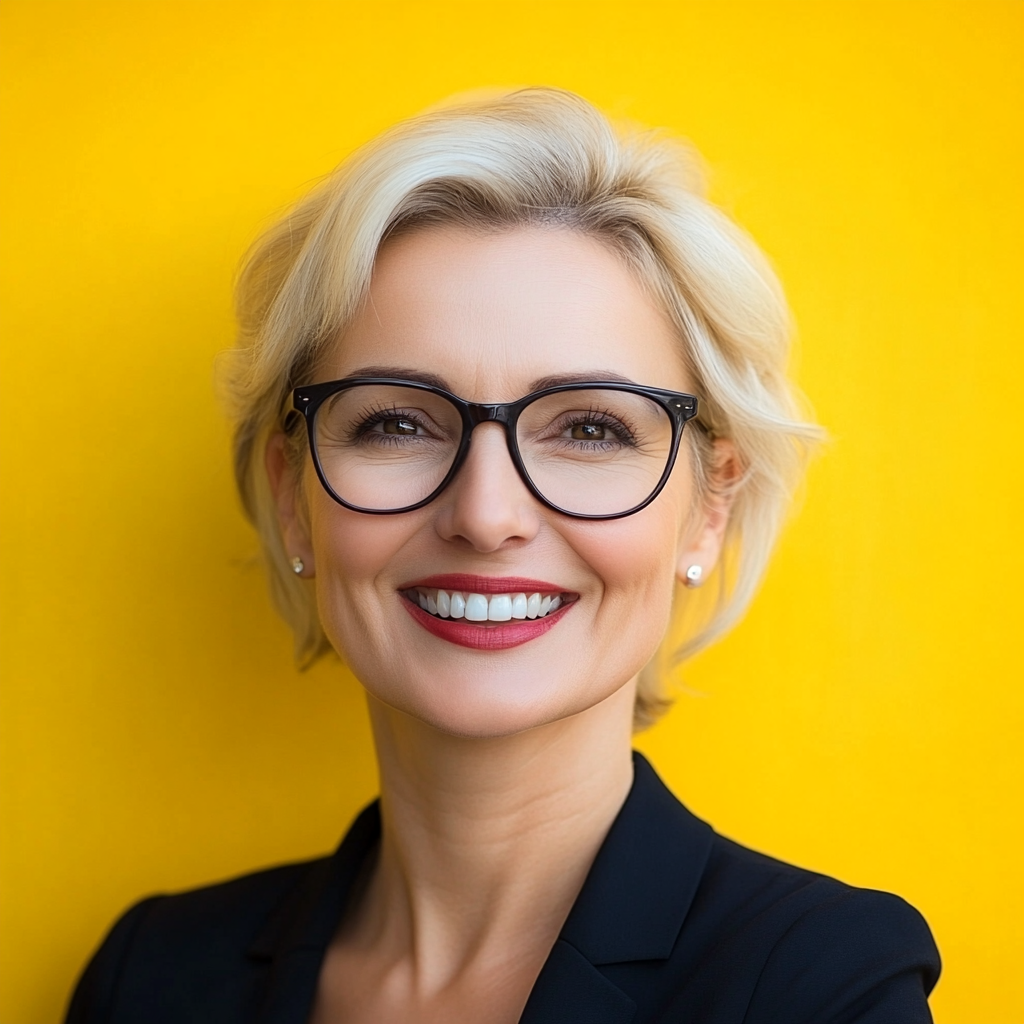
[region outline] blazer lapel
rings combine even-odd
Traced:
[[[603,843],[557,941],[540,974],[519,1023],[526,1024],[628,1024],[636,1010],[634,1001],[602,973],[599,966],[645,960],[665,960],[671,955],[702,875],[713,841],[713,830],[683,808],[640,754],[634,753],[634,782],[628,796]]]
[[[556,942],[535,984],[520,1020],[521,1024],[628,1024],[632,1020],[636,1007],[634,1001],[604,977],[590,961],[571,944],[560,938]]]
[[[342,917],[353,884],[367,855],[379,841],[381,829],[379,803],[375,802],[362,811],[333,855],[313,864],[297,889],[260,931],[247,950],[248,957],[269,962],[269,976],[254,1024],[307,1024],[315,996],[324,955]]]

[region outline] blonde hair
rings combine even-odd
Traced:
[[[323,348],[341,335],[365,298],[378,249],[389,236],[430,223],[493,227],[554,223],[602,239],[618,253],[671,318],[679,334],[700,401],[699,430],[687,429],[700,490],[713,485],[713,437],[727,437],[734,443],[743,475],[730,485],[733,505],[716,586],[677,656],[685,659],[735,624],[756,591],[817,428],[804,420],[786,375],[790,330],[788,311],[775,275],[752,241],[704,197],[699,165],[690,150],[662,134],[617,128],[579,96],[555,89],[528,89],[433,110],[395,126],[351,156],[257,241],[246,257],[237,286],[239,337],[224,380],[235,420],[234,467],[244,507],[261,539],[274,602],[294,631],[298,660],[309,664],[329,647],[319,621],[312,589],[293,574],[280,534],[264,463],[267,440],[282,427],[291,389],[308,381]],[[642,675],[635,714],[638,727],[649,723],[669,705],[656,672]]]

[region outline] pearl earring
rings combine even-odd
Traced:
[[[699,565],[695,564],[688,567],[685,574],[686,580],[685,585],[689,587],[695,587],[699,586],[703,575],[703,568]]]
[[[296,556],[291,559],[291,564],[293,571],[296,575],[300,575],[304,569],[304,564],[301,558]]]

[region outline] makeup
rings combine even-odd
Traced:
[[[518,646],[544,634],[558,622],[578,598],[577,594],[547,582],[523,577],[487,577],[468,574],[442,574],[420,579],[399,588],[406,609],[418,623],[435,636],[461,646],[482,650],[500,650]]]

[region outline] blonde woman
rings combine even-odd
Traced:
[[[68,1018],[71,1024],[475,1022],[541,1024],[925,1022],[939,959],[926,924],[897,896],[853,888],[737,846],[688,813],[631,746],[631,736],[668,706],[652,665],[675,613],[692,623],[686,654],[727,630],[754,594],[815,428],[802,421],[786,378],[787,313],[774,277],[751,243],[702,197],[684,151],[661,137],[618,133],[583,99],[555,90],[529,90],[430,113],[399,125],[354,156],[265,236],[250,255],[239,286],[240,340],[230,382],[236,417],[236,472],[246,508],[262,538],[274,596],[307,662],[334,648],[365,687],[380,770],[380,799],[360,814],[333,856],[137,904],[117,923],[81,979]]]

